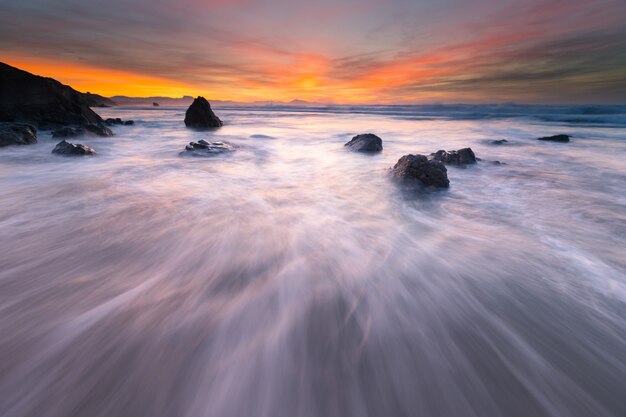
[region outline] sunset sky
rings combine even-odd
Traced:
[[[503,102],[556,103],[603,103],[626,102],[626,0],[470,0],[343,0],[288,1],[266,0],[28,0],[16,1],[0,0],[0,60],[37,74],[53,77],[80,90],[106,95],[153,96],[204,95],[211,99],[244,101],[297,99],[337,103]]]

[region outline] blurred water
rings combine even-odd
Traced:
[[[393,113],[268,109],[220,109],[217,114],[228,124],[214,132],[195,132],[182,127],[184,109],[101,109],[102,116],[136,120],[136,125],[115,127],[116,137],[78,139],[98,150],[96,157],[66,158],[49,154],[57,141],[43,132],[37,145],[0,149],[0,411],[1,417],[200,416],[478,416],[617,416],[626,416],[626,132],[622,126],[601,128],[519,117],[475,120],[432,117],[424,120]],[[401,155],[471,146],[484,161],[467,169],[449,168],[450,190],[432,192],[393,183],[386,172]],[[187,141],[203,139],[231,142],[239,147],[231,154],[199,159],[179,156]],[[347,152],[342,145],[356,133],[373,132],[384,138],[384,153],[372,156]],[[538,142],[534,138],[560,132],[575,135],[570,144]],[[511,143],[495,147],[487,141],[503,138]]]

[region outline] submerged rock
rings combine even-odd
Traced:
[[[369,133],[367,134],[360,134],[354,137],[348,142],[344,146],[348,147],[350,150],[358,152],[380,152],[383,148],[382,143],[382,139],[374,134]]]
[[[198,128],[209,128],[222,126],[222,122],[213,112],[208,101],[204,97],[198,96],[193,102],[186,111],[184,122],[187,127]]]
[[[496,145],[501,145],[509,142],[505,139],[500,139],[498,140],[493,140],[489,143]]]
[[[124,125],[134,125],[134,121],[132,120],[126,120],[125,122],[124,120]]]
[[[25,145],[37,143],[37,129],[32,125],[24,123],[0,122],[0,147],[11,145]]]
[[[57,129],[53,132],[53,138],[70,138],[85,135],[85,129],[81,127],[70,126],[66,126],[61,128]]]
[[[445,188],[449,187],[449,181],[447,175],[447,170],[443,163],[438,161],[430,160],[424,155],[417,155],[409,154],[401,157],[395,165],[392,170],[393,175],[398,178],[405,179],[414,179],[419,181],[426,186],[431,186]]]
[[[471,148],[464,148],[457,151],[456,150],[450,151],[440,150],[433,154],[432,155],[434,160],[439,161],[445,164],[452,165],[460,165],[473,164],[477,162],[477,158]]]
[[[197,142],[191,142],[185,147],[185,151],[181,152],[181,155],[189,154],[192,155],[206,156],[228,152],[236,150],[234,146],[228,143],[224,142],[208,142],[204,140],[200,140]]]
[[[562,142],[569,142],[571,137],[570,135],[562,134],[558,134],[560,135],[555,135],[551,136],[543,137],[538,138],[537,140],[545,141]]]
[[[0,121],[13,122],[25,122],[42,129],[49,129],[67,125],[83,125],[91,123],[102,123],[100,116],[91,110],[83,94],[53,79],[37,76],[0,62]]]
[[[99,136],[113,136],[113,132],[108,128],[102,124],[88,124],[84,126],[85,130],[90,133]]]
[[[68,142],[65,140],[59,142],[52,151],[52,153],[62,155],[93,155],[97,152],[92,148],[88,146],[81,144],[76,144]]]

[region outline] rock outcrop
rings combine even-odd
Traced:
[[[181,152],[181,155],[187,155],[208,156],[228,152],[235,150],[234,146],[228,143],[222,142],[208,142],[204,140],[200,140],[197,142],[191,142],[185,147],[185,151]]]
[[[401,157],[395,165],[392,170],[393,175],[398,178],[406,180],[411,179],[420,181],[423,185],[444,188],[449,187],[449,181],[447,175],[447,170],[443,163],[438,161],[430,160],[424,155],[417,155],[409,154]]]
[[[11,122],[23,122],[31,124],[41,129],[50,129],[62,126],[73,125],[99,124],[103,121],[94,111],[90,109],[82,94],[68,86],[50,78],[40,77],[18,69],[0,62],[0,121]]]
[[[216,116],[212,110],[208,101],[204,97],[198,96],[193,102],[186,111],[184,122],[187,127],[198,128],[210,128],[219,127],[223,125],[222,121]]]
[[[116,103],[110,99],[97,94],[90,93],[89,91],[85,93],[80,93],[83,99],[89,107],[111,107],[116,106]]]
[[[95,123],[91,124],[87,124],[83,126],[87,132],[97,136],[113,136],[113,132],[103,124],[99,123]]]
[[[52,151],[52,153],[62,155],[69,155],[67,156],[76,155],[93,155],[97,152],[92,148],[88,146],[81,144],[76,144],[68,142],[64,140],[59,142]]]
[[[571,137],[570,135],[562,134],[558,134],[560,135],[556,135],[550,136],[537,138],[537,140],[546,141],[561,142],[566,143],[564,142],[569,142]]]
[[[37,142],[37,129],[32,125],[24,123],[0,122],[0,147],[11,145],[22,145],[33,144]]]
[[[354,137],[348,142],[344,146],[349,148],[350,150],[358,152],[379,152],[383,150],[382,142],[382,138],[370,133],[365,134],[360,134]]]
[[[432,154],[434,160],[439,161],[447,165],[460,165],[473,164],[477,162],[477,158],[471,148],[465,148],[457,150],[450,151],[440,150],[433,154]]]

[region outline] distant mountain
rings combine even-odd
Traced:
[[[162,97],[138,97],[118,96],[114,96],[110,98],[116,105],[123,106],[153,106],[153,103],[157,103],[160,106],[189,106],[193,101],[193,97],[189,96],[184,96],[180,98]]]
[[[100,95],[91,93],[89,92],[81,93],[83,98],[90,107],[112,107],[118,104],[109,98]]]
[[[0,62],[0,121],[9,122],[27,122],[44,129],[67,125],[84,125],[94,123],[102,123],[100,116],[90,109],[88,102],[84,94],[51,78],[41,77]]]

